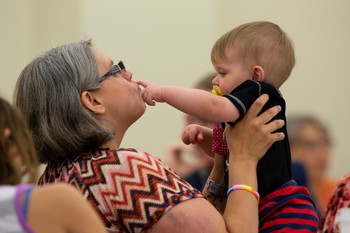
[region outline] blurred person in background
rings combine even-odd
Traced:
[[[37,174],[38,160],[30,133],[20,111],[14,107],[4,98],[0,97],[0,233],[39,233],[45,232],[56,233],[76,233],[80,232],[93,233],[107,233],[101,221],[91,206],[87,203],[82,195],[75,189],[69,185],[60,183],[48,185],[44,187],[38,187],[33,184],[37,179]]]
[[[197,146],[193,144],[188,145],[184,144],[181,138],[181,133],[177,138],[168,145],[167,146],[165,152],[165,159],[168,165],[181,177],[188,181],[191,185],[199,190],[203,189],[206,182],[208,176],[212,168],[213,164],[213,158],[207,154]],[[201,77],[193,87],[197,89],[205,90],[210,92],[212,89],[212,79],[216,76],[216,72],[212,71],[213,72],[208,72]],[[185,114],[183,117],[183,126],[185,127],[191,124],[197,124],[205,126],[209,128],[215,128],[215,122],[208,121],[201,119]]]
[[[328,173],[331,160],[332,139],[327,125],[314,115],[304,115],[300,114],[298,115],[292,115],[287,118],[288,122],[287,127],[293,164],[300,164],[304,166],[306,173],[307,181],[307,185],[316,204],[319,216],[323,216],[329,200],[337,184],[337,180],[329,177]],[[293,178],[301,174],[293,173]]]

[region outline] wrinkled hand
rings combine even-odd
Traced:
[[[280,105],[273,107],[267,110],[258,116],[259,113],[268,100],[268,95],[264,94],[255,101],[241,121],[237,122],[233,127],[227,124],[225,128],[225,133],[228,146],[230,152],[230,156],[234,156],[238,159],[252,159],[258,161],[264,155],[274,142],[283,140],[285,136],[283,132],[273,132],[281,127],[286,123],[282,120],[275,120],[269,123],[268,123],[281,109]]]
[[[142,86],[144,88],[141,92],[141,95],[145,103],[151,106],[155,106],[156,102],[164,102],[162,95],[163,87],[151,84],[150,84],[144,81],[137,81],[137,84]]]

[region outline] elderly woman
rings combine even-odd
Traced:
[[[277,105],[257,117],[268,97],[263,95],[257,100],[243,120],[233,128],[229,127],[227,134],[230,152],[230,178],[229,183],[231,187],[226,197],[226,190],[219,189],[222,185],[223,163],[222,158],[216,158],[214,167],[209,177],[210,181],[202,193],[194,188],[178,176],[156,157],[146,152],[133,148],[119,148],[123,138],[129,127],[143,115],[146,106],[141,97],[139,85],[132,80],[132,73],[126,69],[122,61],[116,64],[102,52],[92,45],[90,41],[78,41],[54,48],[35,59],[22,71],[16,86],[15,103],[22,111],[30,128],[41,163],[47,163],[47,167],[39,181],[40,185],[63,181],[71,184],[78,188],[97,212],[110,232],[258,232],[258,205],[259,195],[257,191],[256,164],[273,142],[284,139],[283,133],[271,133],[285,124],[280,119],[267,124],[280,109]],[[307,193],[301,193],[308,207],[312,207]],[[213,205],[223,206],[227,202],[223,215]],[[235,139],[235,145],[229,142]],[[249,147],[244,142],[249,140]]]

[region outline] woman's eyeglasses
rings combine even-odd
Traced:
[[[104,75],[97,79],[99,80],[96,80],[100,83],[101,83],[109,77],[110,77],[110,76],[122,71],[125,71],[125,67],[122,61],[119,61],[117,65],[113,65],[113,67]]]

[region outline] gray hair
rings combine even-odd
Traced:
[[[22,112],[31,132],[40,161],[40,162],[45,163],[52,161],[59,161],[76,158],[82,152],[97,148],[113,137],[113,133],[102,125],[96,115],[95,115],[84,107],[81,101],[81,92],[88,90],[95,90],[100,88],[100,84],[97,82],[98,74],[98,69],[92,48],[92,44],[91,40],[74,42],[54,48],[31,61],[21,73],[17,82],[14,95],[15,104]]]

